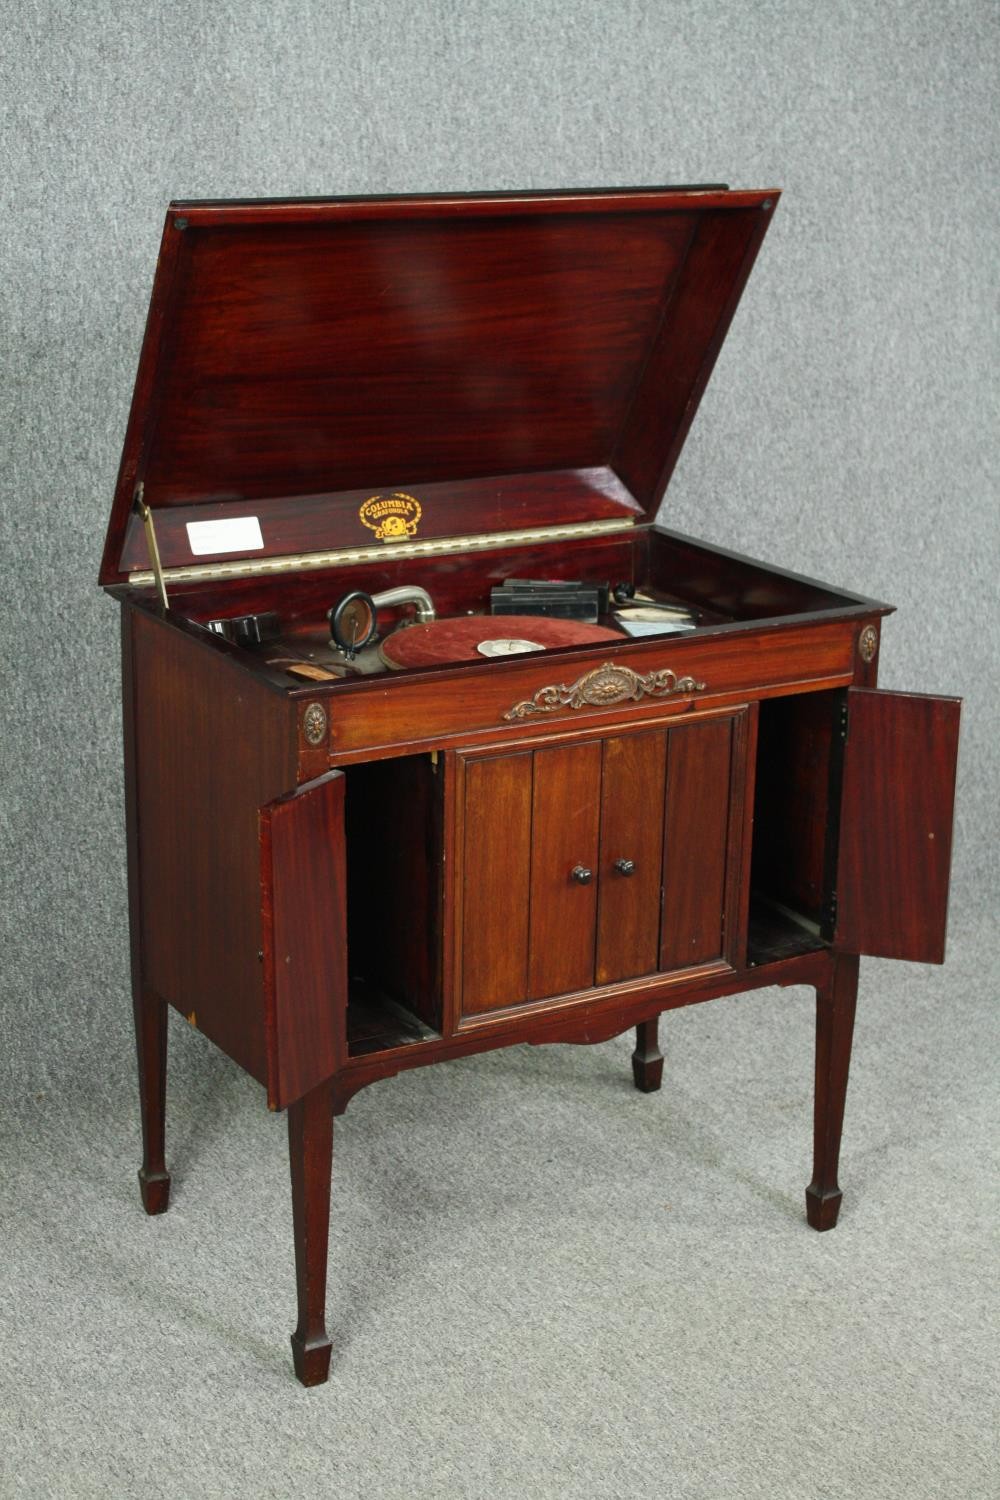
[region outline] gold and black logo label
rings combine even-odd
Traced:
[[[385,542],[404,540],[415,536],[421,516],[421,506],[414,497],[404,492],[394,492],[386,495],[375,495],[366,500],[359,509],[359,518],[364,525],[373,531],[378,539]]]

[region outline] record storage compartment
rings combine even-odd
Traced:
[[[443,766],[434,753],[355,765],[346,769],[345,820],[347,880],[348,1052],[353,1057],[439,1037],[443,1026]]]
[[[345,807],[349,1003],[348,1050],[352,1057],[428,1041],[507,1007],[716,961],[753,967],[824,947],[831,940],[836,911],[837,823],[843,762],[844,692],[834,690],[763,699],[751,711],[759,716],[754,760],[748,763],[747,710],[639,725],[622,735],[574,735],[555,745],[531,740],[483,747],[468,754],[437,751],[347,766]],[[559,885],[567,911],[545,930],[531,923],[531,890],[542,882]],[[540,868],[531,851],[536,828],[549,852],[557,829],[565,829],[571,802],[577,819],[580,865],[568,844]],[[575,929],[577,951],[553,960],[546,951],[564,920]],[[449,796],[455,803],[454,869],[445,860],[445,819]],[[643,854],[625,881],[619,867],[637,842]],[[742,861],[750,860],[748,912],[741,911]],[[618,811],[635,799],[642,815],[631,827]],[[710,837],[705,820],[714,806],[717,835]],[[455,960],[449,971],[447,946],[454,946]],[[746,821],[743,790],[754,815]]]
[[[747,963],[754,966],[818,948],[832,938],[836,914],[836,876],[846,694],[837,690],[798,694],[762,700],[759,707]]]

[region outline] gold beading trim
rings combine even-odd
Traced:
[[[183,565],[164,569],[161,576],[172,583],[207,582],[352,566],[375,561],[384,563],[388,555],[394,560],[492,550],[625,532],[633,529],[635,521],[613,519],[498,533],[483,533],[417,541],[394,542],[390,550],[383,544],[258,559],[247,558],[224,563]],[[128,580],[132,586],[146,586],[155,582],[152,570],[136,570],[129,573]]]

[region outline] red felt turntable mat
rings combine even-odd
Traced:
[[[388,636],[381,644],[380,651],[388,667],[398,669],[473,660],[482,661],[490,660],[477,650],[480,643],[489,640],[514,639],[531,641],[543,648],[550,648],[622,640],[621,634],[611,629],[574,621],[535,616],[504,615],[500,616],[464,616],[403,628]]]

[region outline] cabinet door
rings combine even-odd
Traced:
[[[596,955],[596,983],[605,984],[653,973],[657,969],[662,870],[664,798],[666,765],[666,731],[660,730],[611,738],[604,742],[601,800],[600,861]]]
[[[530,924],[528,999],[538,999],[592,986],[594,978],[602,745],[598,739],[539,751],[534,754],[531,845]]]
[[[853,688],[848,693],[848,713],[838,859],[836,947],[853,953],[940,963],[944,954],[960,709],[960,700]]]
[[[466,760],[464,776],[461,899],[461,1011],[472,1015],[593,986],[602,744],[594,739],[585,743]]]
[[[738,883],[741,821],[734,813],[734,767],[745,769],[746,712],[695,723],[588,738],[505,754],[464,756],[459,912],[461,1013],[466,1017],[719,960],[731,947],[726,902]]]
[[[666,970],[689,967],[720,958],[723,954],[733,732],[733,718],[723,718],[671,728],[668,735],[666,805],[664,824],[662,921],[660,945],[660,968]]]
[[[345,1059],[347,986],[346,902],[343,773],[335,770],[260,809],[262,948],[268,1057],[268,1092],[271,1105],[281,1110],[333,1074]]]
[[[531,752],[469,760],[465,767],[464,823],[463,846],[461,985],[463,1013],[472,1014],[523,1002],[527,991],[529,895],[531,873],[532,757]]]

